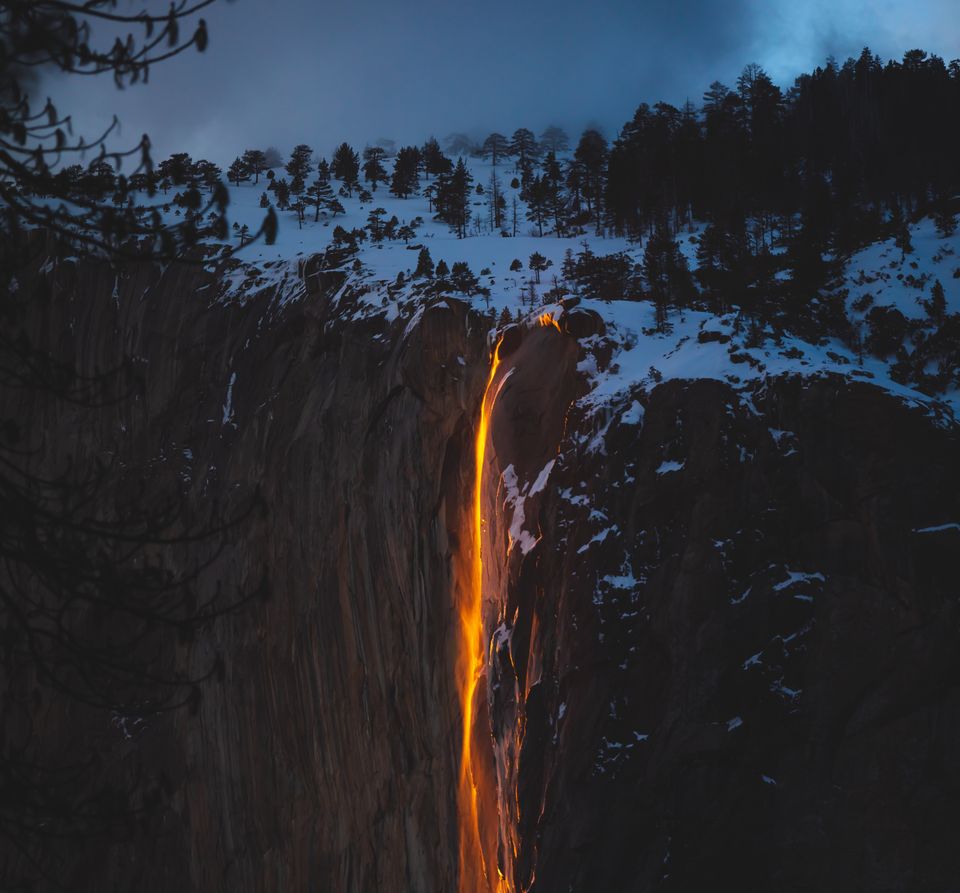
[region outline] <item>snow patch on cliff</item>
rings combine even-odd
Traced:
[[[539,474],[529,491],[529,495],[533,495],[542,491],[545,487],[551,472],[557,459],[553,459],[546,463],[546,464]]]
[[[672,460],[664,460],[656,470],[656,475],[661,475],[678,472],[685,467],[685,462],[683,462]]]
[[[515,543],[519,543],[522,553],[527,555],[535,546],[540,539],[524,529],[525,517],[525,496],[521,489],[514,465],[510,464],[504,470],[502,474],[502,481],[506,491],[504,505],[512,507],[512,514],[509,532],[510,547],[512,548]]]

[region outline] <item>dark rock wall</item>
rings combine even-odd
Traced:
[[[112,452],[124,456],[123,487],[182,487],[199,520],[212,503],[219,517],[240,519],[224,535],[203,540],[177,561],[213,560],[201,588],[252,593],[266,577],[270,599],[256,599],[212,625],[205,638],[174,646],[179,662],[206,673],[215,650],[224,660],[218,675],[202,685],[198,710],[150,718],[127,740],[109,716],[68,706],[57,740],[34,725],[30,745],[53,751],[53,761],[95,740],[105,762],[94,786],[132,781],[138,806],[150,794],[162,803],[140,820],[87,840],[50,841],[45,857],[52,874],[72,890],[209,891],[448,891],[455,888],[457,865],[456,782],[460,749],[457,695],[451,684],[454,657],[452,575],[464,494],[472,487],[472,423],[485,380],[486,326],[458,302],[439,302],[405,333],[406,319],[349,319],[358,299],[347,294],[330,306],[342,280],[320,277],[304,300],[279,309],[272,290],[249,296],[243,306],[208,306],[214,278],[195,268],[112,270],[86,261],[51,266],[34,335],[84,369],[107,369],[123,352],[136,357],[142,392],[105,408],[67,410],[40,395],[5,396],[29,430],[45,434],[38,460],[47,468]],[[245,511],[259,490],[255,511]]]
[[[960,856],[953,842],[960,832],[960,580],[956,568],[960,529],[914,532],[960,520],[960,454],[957,437],[875,389],[828,380],[772,382],[750,401],[717,381],[671,382],[636,397],[644,412],[627,399],[612,412],[571,411],[548,489],[526,505],[527,524],[543,538],[524,558],[516,546],[507,558],[491,626],[501,624],[489,666],[495,746],[503,750],[500,804],[516,815],[503,846],[512,889],[541,891],[756,890],[957,890]],[[561,371],[547,376],[520,358],[510,383],[538,390],[534,399],[503,400],[491,423],[500,469],[517,460],[516,419],[531,423],[551,398],[564,406],[571,393]],[[525,476],[532,482],[541,457]]]
[[[876,390],[832,380],[774,381],[747,399],[717,381],[670,382],[592,413],[576,402],[586,386],[575,369],[595,324],[584,315],[578,324],[538,327],[512,340],[496,408],[484,481],[487,696],[474,742],[489,741],[490,788],[480,801],[499,803],[497,856],[511,889],[543,892],[723,889],[802,891],[956,890],[960,869],[960,642],[956,562],[960,531],[913,532],[960,520],[960,454],[955,435]],[[8,711],[6,731],[53,760],[93,741],[104,758],[90,785],[133,779],[160,804],[120,832],[50,844],[48,867],[70,890],[449,891],[456,889],[459,707],[454,686],[454,594],[469,551],[464,513],[473,488],[474,424],[487,371],[486,322],[456,302],[439,302],[412,321],[357,316],[360,299],[334,274],[305,268],[307,296],[282,308],[272,288],[229,306],[210,303],[216,279],[198,268],[127,269],[60,261],[42,276],[47,295],[30,309],[35,337],[88,373],[133,356],[136,396],[89,410],[21,391],[2,395],[28,431],[38,432],[37,468],[123,457],[119,489],[179,487],[188,497],[187,531],[209,510],[241,519],[224,534],[224,551],[203,539],[182,562],[210,559],[202,585],[249,593],[268,579],[270,592],[212,625],[205,637],[170,645],[177,662],[204,672],[217,651],[224,661],[194,710],[148,718],[128,739],[112,718],[73,706],[47,705],[42,724]],[[531,549],[510,544],[519,492]],[[545,487],[530,493],[553,460]]]

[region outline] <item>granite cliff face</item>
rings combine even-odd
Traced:
[[[960,478],[956,435],[875,389],[825,378],[772,380],[750,393],[713,381],[670,382],[597,408],[580,401],[587,387],[578,365],[588,351],[603,359],[603,336],[582,311],[504,334],[480,482],[483,662],[472,727],[481,846],[470,878],[458,878],[464,807],[457,796],[462,744],[457,606],[470,584],[477,424],[490,361],[489,319],[458,300],[440,300],[393,318],[364,304],[362,290],[312,260],[301,265],[295,300],[276,286],[217,302],[218,275],[195,268],[109,270],[105,265],[59,261],[44,266],[49,296],[32,308],[28,323],[53,351],[90,371],[133,356],[142,386],[135,399],[67,412],[33,394],[4,395],[27,429],[47,435],[36,461],[49,468],[111,452],[123,457],[123,486],[182,487],[199,514],[212,501],[228,513],[258,499],[222,536],[225,549],[200,541],[192,556],[210,559],[202,584],[250,592],[266,579],[270,598],[254,600],[211,625],[208,636],[175,645],[176,661],[201,669],[215,649],[223,661],[194,710],[147,718],[132,734],[97,711],[58,707],[57,731],[31,745],[61,753],[85,736],[104,754],[97,780],[138,778],[158,803],[125,831],[51,847],[51,860],[69,889],[277,891],[644,891],[657,889],[950,890],[960,872],[956,850],[960,739],[960,634],[954,557],[960,544]]]
[[[113,406],[63,413],[26,394],[15,407],[26,428],[45,432],[43,463],[56,468],[70,455],[80,464],[111,450],[123,454],[126,484],[184,487],[199,510],[216,500],[224,517],[239,517],[221,554],[212,554],[221,537],[205,538],[196,548],[212,562],[203,585],[251,593],[266,579],[270,597],[243,606],[211,627],[208,640],[178,647],[179,659],[204,672],[214,647],[224,660],[217,678],[204,683],[198,711],[148,718],[129,740],[104,716],[72,713],[63,731],[82,722],[107,750],[105,776],[146,779],[139,786],[163,799],[142,826],[63,848],[52,846],[69,889],[214,890],[451,890],[457,884],[455,787],[459,749],[458,701],[451,683],[454,654],[451,553],[458,547],[462,493],[471,490],[471,425],[486,373],[486,328],[457,301],[423,309],[414,325],[373,316],[350,321],[349,294],[331,306],[344,277],[318,274],[301,300],[280,309],[271,290],[225,307],[204,297],[217,285],[202,269],[140,269],[115,273],[105,265],[55,261],[44,275],[51,295],[37,310],[36,338],[67,332],[51,349],[77,360],[81,370],[108,369],[124,351],[136,359],[143,391]],[[255,488],[260,492],[255,512],[242,512]]]
[[[525,557],[519,544],[501,562],[490,665],[493,731],[506,790],[500,805],[512,815],[505,832],[512,890],[788,889],[795,890],[953,890],[959,866],[954,848],[960,723],[957,575],[951,558],[960,544],[958,510],[957,440],[874,389],[826,381],[773,381],[750,402],[716,381],[671,382],[621,404],[622,413],[588,420],[572,409],[549,472],[551,484],[523,507],[540,541]],[[510,418],[532,419],[542,401],[518,356],[512,401],[505,386],[492,426],[501,470],[531,454]],[[518,475],[531,489],[549,454],[546,449]],[[550,395],[564,400],[566,371],[558,362]],[[558,429],[547,420],[543,427],[555,443]],[[502,526],[510,524],[511,506],[503,505]]]

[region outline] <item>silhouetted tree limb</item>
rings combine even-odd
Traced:
[[[91,142],[74,136],[72,119],[49,100],[37,111],[30,102],[31,71],[58,71],[66,75],[111,75],[119,89],[147,82],[151,67],[191,48],[203,52],[208,40],[205,22],[196,15],[214,0],[176,1],[161,16],[144,9],[127,16],[113,0],[0,0],[0,700],[0,889],[62,888],[54,846],[135,823],[164,797],[162,786],[136,772],[106,772],[101,737],[70,729],[76,740],[60,745],[55,717],[72,717],[80,704],[92,716],[107,717],[129,738],[153,716],[199,703],[201,685],[224,668],[216,651],[185,665],[177,649],[207,632],[215,619],[266,593],[266,576],[256,588],[227,592],[207,580],[235,530],[262,511],[258,494],[233,502],[229,511],[213,503],[202,514],[177,483],[158,475],[138,483],[120,458],[123,443],[106,444],[90,461],[72,452],[55,468],[45,433],[18,412],[23,404],[94,415],[141,392],[143,372],[131,359],[118,356],[108,369],[83,371],[34,329],[35,305],[52,295],[49,277],[36,274],[45,261],[44,239],[31,238],[30,230],[43,230],[60,248],[119,262],[127,260],[202,261],[207,240],[225,239],[228,194],[221,182],[192,185],[184,193],[185,220],[171,226],[160,202],[141,202],[156,195],[157,179],[146,134],[134,148],[109,149],[117,119]],[[131,33],[98,47],[91,26],[99,22]],[[91,177],[109,173],[109,194],[86,188],[76,169]],[[271,210],[256,236],[272,242],[277,222]],[[66,162],[93,156],[85,168],[67,169]]]

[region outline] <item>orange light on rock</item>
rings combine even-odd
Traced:
[[[562,331],[558,322],[551,313],[543,313],[538,318],[539,324],[544,327],[552,325],[556,328],[558,332]]]

